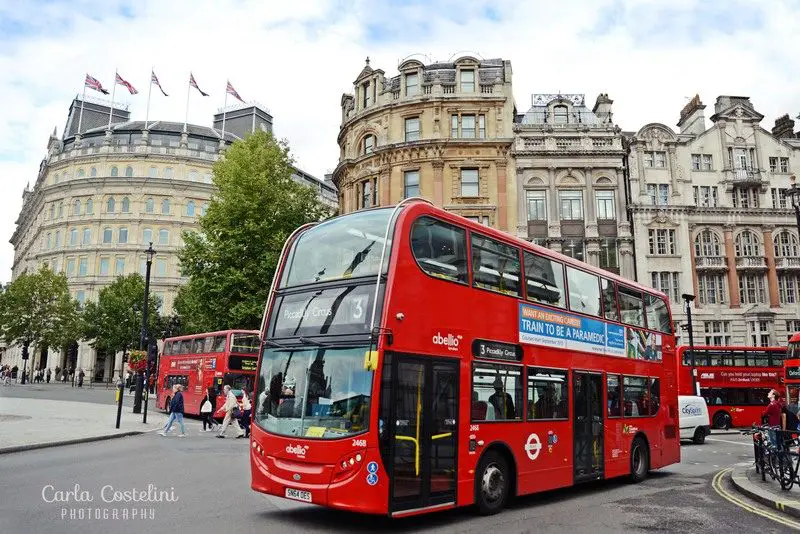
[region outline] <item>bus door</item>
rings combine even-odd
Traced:
[[[604,473],[603,420],[603,401],[602,374],[583,371],[573,371],[574,422],[574,481],[578,482],[603,478]]]
[[[391,367],[391,404],[389,432],[391,466],[390,511],[394,513],[455,504],[458,403],[458,362],[444,359],[407,357],[397,354]]]

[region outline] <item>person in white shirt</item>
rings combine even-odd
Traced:
[[[231,390],[230,385],[225,385],[223,389],[225,394],[226,400],[222,408],[225,413],[225,416],[219,433],[216,437],[220,438],[224,438],[228,427],[234,419],[240,416],[240,413],[234,413],[237,412],[241,412],[237,399]],[[243,438],[245,434],[244,430],[237,424],[232,426],[238,430],[237,438]]]
[[[239,420],[239,424],[245,433],[244,437],[247,438],[250,434],[250,430],[251,402],[249,398],[247,388],[242,388],[242,414]]]

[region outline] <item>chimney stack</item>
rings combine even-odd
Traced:
[[[705,106],[700,99],[699,94],[696,94],[686,106],[680,111],[680,119],[677,125],[680,129],[680,134],[686,134],[699,135],[705,131],[705,121],[704,112]]]
[[[598,118],[602,124],[613,124],[612,109],[613,100],[610,99],[607,93],[599,93],[592,111]]]
[[[775,120],[775,125],[772,129],[772,134],[777,138],[794,138],[794,129],[795,121],[789,118],[788,113]]]

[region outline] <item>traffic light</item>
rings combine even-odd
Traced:
[[[123,363],[127,363],[129,359],[128,353],[126,350],[123,354],[123,359],[122,357]]]
[[[157,344],[153,343],[151,343],[148,347],[148,363],[153,363],[157,361],[158,355],[158,348]]]
[[[22,349],[22,360],[28,360],[29,358],[29,351],[28,344],[27,342],[23,344]]]

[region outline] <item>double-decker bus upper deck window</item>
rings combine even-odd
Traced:
[[[226,336],[224,335],[214,336],[214,341],[213,352],[224,352],[226,345]]]
[[[528,367],[527,420],[555,419],[566,419],[568,415],[568,388],[567,371]]]
[[[566,308],[564,287],[563,264],[532,253],[524,252],[525,275],[527,294],[527,300],[562,308]]]
[[[203,353],[204,343],[204,339],[202,338],[196,338],[192,340],[192,353]]]
[[[281,279],[281,287],[287,287],[362,276],[373,276],[377,274],[384,245],[384,238],[393,210],[389,209],[376,209],[351,214],[318,224],[302,233],[294,243]],[[386,245],[387,251],[391,248],[391,231]],[[388,266],[388,261],[384,261],[384,273]]]
[[[414,222],[411,231],[411,245],[414,256],[420,268],[432,276],[452,281],[466,283],[467,279],[466,240],[466,231],[461,228],[439,221],[430,217],[421,217]]]
[[[208,336],[204,338],[203,348],[203,352],[205,353],[209,353],[213,352],[214,341],[214,337],[212,336]]]
[[[260,347],[260,340],[258,335],[252,334],[233,333],[232,335],[232,339],[230,352],[249,354],[258,354]]]
[[[650,329],[670,334],[672,333],[672,324],[667,304],[663,299],[655,295],[645,294],[645,307],[647,314],[647,324]]]
[[[567,266],[567,279],[569,294],[569,305],[571,310],[577,312],[595,316],[600,316],[601,308],[601,303],[599,281],[598,276]]]
[[[520,296],[520,274],[521,270],[518,249],[483,236],[473,233],[471,237],[473,280],[474,286],[514,296]]]
[[[601,287],[603,304],[604,316],[606,319],[614,321],[619,321],[619,313],[616,294],[616,284],[613,282],[603,278],[601,278]]]
[[[642,293],[623,285],[618,286],[619,305],[622,322],[628,325],[645,327],[644,317]]]
[[[171,342],[166,342],[164,345],[163,353],[164,355],[168,355],[172,354],[172,347],[173,343]]]

